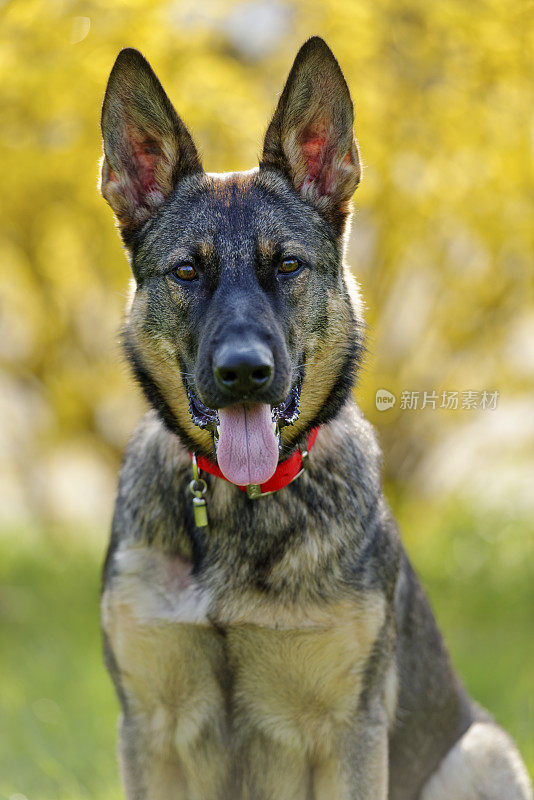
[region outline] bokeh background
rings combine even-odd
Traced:
[[[311,34],[323,34],[341,62],[355,99],[357,131],[365,166],[347,255],[367,300],[368,353],[356,396],[377,429],[385,452],[384,469],[388,497],[403,530],[406,545],[428,591],[456,663],[469,689],[515,736],[531,771],[534,767],[534,574],[532,513],[534,506],[534,83],[534,2],[387,0],[242,0],[233,3],[220,0],[4,0],[0,8],[1,119],[0,312],[0,795],[3,800],[111,800],[120,796],[115,750],[117,704],[101,661],[98,627],[98,583],[121,451],[144,406],[122,363],[117,337],[130,276],[108,208],[97,192],[97,162],[100,156],[99,111],[107,76],[120,47],[136,46],[148,57],[200,146],[207,170],[244,169],[256,164],[265,128],[298,46]],[[395,395],[394,407],[377,410],[375,396],[381,388]],[[440,408],[442,392],[459,392],[459,408]],[[420,392],[417,409],[403,408],[403,392]],[[497,408],[482,408],[482,392],[498,392]],[[423,391],[439,398],[421,409]],[[466,391],[478,407],[461,408]]]

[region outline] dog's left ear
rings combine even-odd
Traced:
[[[277,168],[288,177],[302,197],[315,205],[341,234],[349,208],[349,201],[360,180],[361,168],[358,147],[353,133],[354,111],[348,87],[340,67],[329,47],[320,37],[313,37],[303,45],[297,55],[265,137],[261,168]]]

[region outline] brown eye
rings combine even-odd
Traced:
[[[189,262],[184,262],[177,265],[170,273],[171,277],[178,282],[189,282],[198,279],[198,274],[193,265]]]
[[[287,257],[282,260],[279,265],[278,269],[278,273],[285,274],[289,274],[297,272],[302,266],[302,262],[294,257]]]

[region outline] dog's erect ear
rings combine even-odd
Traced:
[[[298,53],[266,134],[261,165],[281,170],[292,182],[303,198],[311,202],[341,231],[348,209],[348,203],[360,180],[361,170],[358,148],[353,132],[354,112],[349,90],[342,72],[332,52],[321,38],[313,37],[304,44]]]
[[[104,149],[102,165],[101,192],[116,214],[125,239],[149,218],[157,207],[165,200],[179,179],[185,175],[202,169],[198,154],[190,134],[177,114],[149,64],[137,50],[126,48],[119,53],[110,75],[103,103],[101,121]]]

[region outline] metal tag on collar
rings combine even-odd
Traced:
[[[286,484],[286,486],[298,479],[308,467],[309,461],[309,453],[306,440],[299,448],[301,455],[301,468],[297,474]],[[250,484],[245,487],[249,499],[256,499],[270,495],[281,490],[279,489],[275,489],[270,491],[264,492],[261,491],[261,485],[255,484]]]
[[[192,458],[193,479],[189,485],[189,489],[193,497],[193,504],[194,518],[196,527],[207,527],[208,523],[206,499],[204,499],[207,489],[207,485],[205,481],[200,478],[196,455],[193,453]]]

